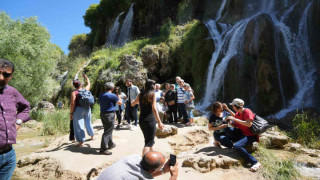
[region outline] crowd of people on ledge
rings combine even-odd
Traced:
[[[116,145],[112,138],[112,134],[116,123],[116,129],[121,128],[123,111],[125,111],[124,117],[130,130],[137,130],[138,123],[143,134],[145,143],[142,151],[142,155],[134,155],[126,157],[104,170],[98,178],[99,180],[118,179],[151,179],[156,176],[170,172],[171,176],[171,180],[177,179],[178,173],[178,163],[174,158],[174,161],[170,158],[166,163],[164,155],[153,150],[153,146],[155,142],[156,123],[159,129],[164,129],[163,121],[177,125],[179,117],[183,119],[182,124],[186,126],[193,125],[194,94],[192,89],[189,84],[184,82],[180,77],[176,77],[176,84],[165,83],[165,90],[160,89],[161,86],[153,80],[148,79],[142,89],[138,89],[129,78],[125,81],[127,93],[121,92],[120,88],[115,86],[111,81],[104,84],[105,91],[99,95],[100,113],[100,117],[103,125],[104,131],[102,135],[100,149],[99,153],[103,155],[112,155],[111,151]],[[16,165],[16,159],[15,152],[11,144],[16,144],[16,139],[17,131],[21,125],[29,120],[30,105],[16,89],[8,85],[13,76],[14,70],[14,66],[11,61],[0,59],[0,159],[0,179],[10,180]],[[250,129],[252,125],[255,115],[250,109],[244,107],[244,101],[240,99],[236,98],[230,104],[235,112],[229,109],[226,104],[218,102],[213,103],[212,108],[212,113],[209,119],[208,129],[214,131],[213,135],[215,140],[214,145],[218,147],[223,146],[230,148],[234,148],[245,161],[251,164],[250,170],[255,172],[262,166],[244,147],[255,142],[259,141],[259,136],[252,133]],[[91,121],[91,106],[82,106],[83,92],[90,92],[90,80],[84,73],[83,76],[86,82],[86,86],[78,80],[73,81],[74,89],[71,94],[70,113],[70,141],[77,142],[77,147],[83,147],[85,139],[85,128],[92,141],[95,137]],[[139,121],[138,118],[138,109],[140,109]]]

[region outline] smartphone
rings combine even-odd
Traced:
[[[169,165],[170,166],[175,166],[176,162],[176,155],[170,154]]]

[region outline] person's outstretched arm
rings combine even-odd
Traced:
[[[89,91],[91,87],[90,81],[87,75],[83,73],[83,76],[86,81],[87,84],[84,89],[85,89]]]

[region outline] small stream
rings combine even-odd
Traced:
[[[320,168],[315,168],[309,167],[308,168],[306,164],[299,163],[298,162],[295,166],[299,172],[300,172],[302,176],[309,178],[311,178],[315,180],[319,180],[320,178]]]

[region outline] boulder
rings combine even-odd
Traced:
[[[119,68],[121,73],[125,74],[123,81],[124,81],[127,79],[131,79],[134,85],[139,86],[137,87],[142,88],[144,85],[147,78],[147,70],[143,68],[143,63],[139,60],[134,57],[135,56],[129,55],[124,55],[120,63],[120,67]]]
[[[163,138],[173,135],[177,134],[178,130],[178,128],[174,126],[170,125],[164,125],[164,128],[162,130],[158,128],[156,130],[156,136],[159,138]]]
[[[300,150],[302,146],[300,144],[296,143],[289,143],[284,146],[286,150],[294,152]]]
[[[42,101],[38,103],[38,109],[36,110],[43,110],[45,112],[55,112],[55,106],[51,103],[47,101]]]
[[[285,144],[287,144],[289,141],[289,137],[286,136],[286,135],[279,133],[281,132],[273,131],[268,131],[260,135],[260,141],[268,147],[273,147],[283,149]]]
[[[190,167],[202,173],[206,173],[211,171],[216,168],[221,168],[228,169],[232,166],[239,166],[240,164],[240,162],[238,160],[231,158],[227,156],[220,155],[218,156],[212,156],[214,157],[206,156],[200,156],[190,157],[184,160],[182,166],[183,167]]]
[[[299,150],[303,153],[308,155],[312,157],[320,157],[320,150],[312,149],[301,148],[303,149]]]
[[[201,117],[196,117],[194,118],[194,122],[196,125],[203,126],[207,126],[209,121],[207,117],[203,116]]]
[[[17,172],[20,172],[16,175],[22,179],[69,179],[80,180],[82,179],[82,175],[78,173],[72,172],[68,170],[64,170],[64,169],[60,163],[54,159],[49,158],[51,157],[28,156],[21,159],[17,162]],[[29,178],[24,178],[27,177]]]

